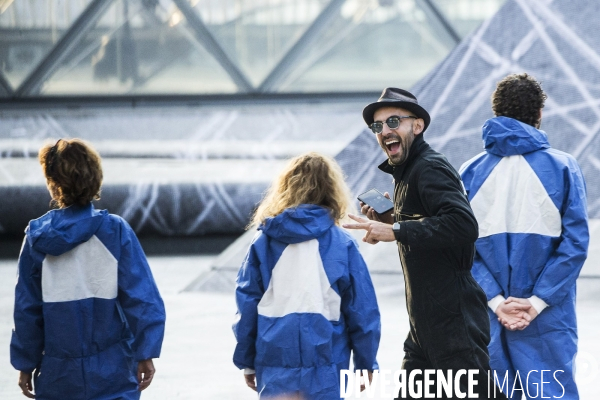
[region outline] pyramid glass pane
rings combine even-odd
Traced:
[[[506,0],[431,0],[435,6],[437,6],[440,12],[444,15],[461,38],[465,37],[474,29],[481,24],[482,21],[494,15]]]
[[[237,91],[237,87],[217,61],[202,45],[182,13],[171,0],[115,0],[96,24],[78,44],[56,71],[44,84],[41,91],[43,95],[85,94],[89,95],[102,94],[108,95],[141,94],[194,94],[231,93]]]
[[[600,20],[588,16],[598,14],[600,4],[584,0],[562,0],[529,2],[518,0],[508,0],[497,14],[478,28],[423,80],[413,88],[421,104],[431,113],[432,120],[425,136],[432,147],[444,153],[456,168],[483,150],[481,125],[489,118],[493,117],[490,98],[498,81],[510,74],[526,72],[539,80],[548,97],[545,103],[541,127],[548,135],[550,145],[575,157],[580,165],[587,183],[588,213],[591,218],[598,218],[600,213],[600,41],[595,33],[600,29]]]
[[[2,0],[0,4],[0,72],[15,90],[37,66],[89,4],[92,0]]]
[[[318,46],[314,46],[281,86],[281,91],[317,92],[363,90],[380,90],[386,86],[410,87],[444,58],[455,45],[448,33],[421,6],[420,1],[406,0],[380,0],[375,7],[372,2],[357,0],[348,0],[342,8],[339,16],[321,39]]]
[[[254,86],[258,86],[277,63],[315,20],[330,0],[192,0],[191,4],[228,55],[249,78]]]

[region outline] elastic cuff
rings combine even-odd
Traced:
[[[496,310],[500,304],[506,300],[504,296],[500,294],[499,294],[495,296],[495,297],[488,301],[488,305],[490,309],[494,312],[496,312]]]
[[[405,244],[407,237],[406,227],[406,223],[402,222],[399,222],[400,228],[398,231],[394,231],[394,234],[395,240],[401,243]]]
[[[394,236],[396,241],[400,242],[400,231],[393,230]]]
[[[250,368],[245,368],[244,371],[244,375],[248,375],[255,374],[255,370]]]
[[[548,305],[545,301],[534,295],[529,298],[528,299],[531,304],[537,312],[539,315]]]

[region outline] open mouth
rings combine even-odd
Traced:
[[[387,149],[389,154],[393,154],[397,153],[400,146],[400,141],[397,139],[393,139],[389,140],[384,143]]]

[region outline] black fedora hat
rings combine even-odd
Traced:
[[[408,91],[397,88],[389,87],[384,89],[380,97],[377,101],[366,106],[363,110],[363,118],[369,127],[374,121],[373,115],[377,109],[385,107],[397,107],[402,108],[413,113],[416,117],[424,120],[424,127],[423,132],[426,130],[430,122],[430,115],[423,107],[419,105],[415,96]]]

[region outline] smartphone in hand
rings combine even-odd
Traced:
[[[358,200],[366,204],[375,210],[376,213],[380,214],[384,214],[390,211],[394,208],[393,202],[376,189],[372,189],[368,191],[361,194],[357,197]]]

